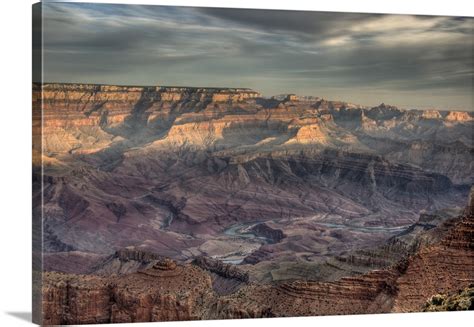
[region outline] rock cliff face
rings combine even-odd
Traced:
[[[33,101],[36,108],[43,116],[42,132],[44,137],[44,153],[49,155],[65,152],[89,153],[100,150],[123,138],[131,138],[137,134],[146,139],[143,129],[149,127],[154,129],[154,134],[158,134],[171,126],[178,115],[206,109],[213,109],[214,105],[237,103],[258,97],[258,93],[248,89],[188,88],[170,87],[128,87],[118,86],[67,84],[45,84],[35,86],[33,92]]]
[[[397,281],[399,291],[393,310],[397,312],[402,312],[416,310],[434,294],[457,291],[466,287],[473,283],[474,277],[474,215],[467,215],[460,218],[448,232],[440,243],[421,250],[414,256],[410,259],[409,264],[401,277]],[[421,283],[423,287],[416,287],[415,283]]]
[[[48,273],[44,274],[43,295],[43,323],[48,325],[128,322],[182,320],[199,319],[202,308],[201,302],[206,301],[206,296],[211,296],[211,278],[198,268],[177,266],[174,262],[166,260],[156,262],[152,268],[120,277],[104,278],[93,276],[67,275],[56,273]]]
[[[474,280],[474,245],[473,241],[474,223],[474,216],[466,215],[456,219],[449,230],[440,242],[421,249],[407,259],[403,259],[392,268],[374,271],[355,277],[347,277],[335,282],[283,282],[267,288],[255,288],[251,291],[246,292],[242,290],[234,297],[249,296],[248,302],[252,303],[258,297],[258,303],[274,314],[288,316],[331,314],[344,314],[419,311],[431,296],[438,293],[450,293],[469,286]],[[238,308],[241,304],[234,303],[230,302],[229,306]],[[265,302],[259,299],[270,299]]]

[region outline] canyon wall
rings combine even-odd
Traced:
[[[262,317],[354,313],[419,311],[428,298],[439,292],[448,294],[466,286],[473,281],[473,199],[457,219],[474,179],[474,122],[472,112],[406,110],[383,104],[373,108],[320,98],[289,95],[266,98],[253,90],[241,88],[201,88],[158,86],[115,86],[83,84],[35,84],[33,90],[33,136],[43,142],[34,142],[34,183],[41,238],[44,252],[43,277],[43,311],[45,323],[57,324]]]

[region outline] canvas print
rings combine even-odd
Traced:
[[[331,315],[431,311],[472,310],[474,306],[474,208],[473,17],[457,17],[151,6],[47,2],[33,6],[33,309],[35,322],[42,324],[75,324]]]

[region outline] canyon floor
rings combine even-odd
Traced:
[[[39,316],[47,324],[205,319],[418,311],[438,292],[450,296],[474,283],[472,190],[474,179],[474,117],[468,111],[406,110],[383,104],[373,108],[315,97],[281,96],[266,98],[251,89],[113,86],[81,84],[35,84],[33,90],[33,132],[34,232],[39,258],[34,267],[42,288]]]

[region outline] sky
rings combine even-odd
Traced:
[[[328,99],[341,100],[369,106],[384,103],[406,108],[427,108],[473,110],[473,88],[474,66],[473,34],[474,18],[318,12],[176,7],[73,3],[43,3],[42,43],[33,43],[34,55],[43,50],[43,82],[91,83],[129,85],[149,85],[247,87],[260,92],[265,96],[290,93],[318,96]],[[41,24],[39,19],[34,19],[34,27],[39,34]]]

